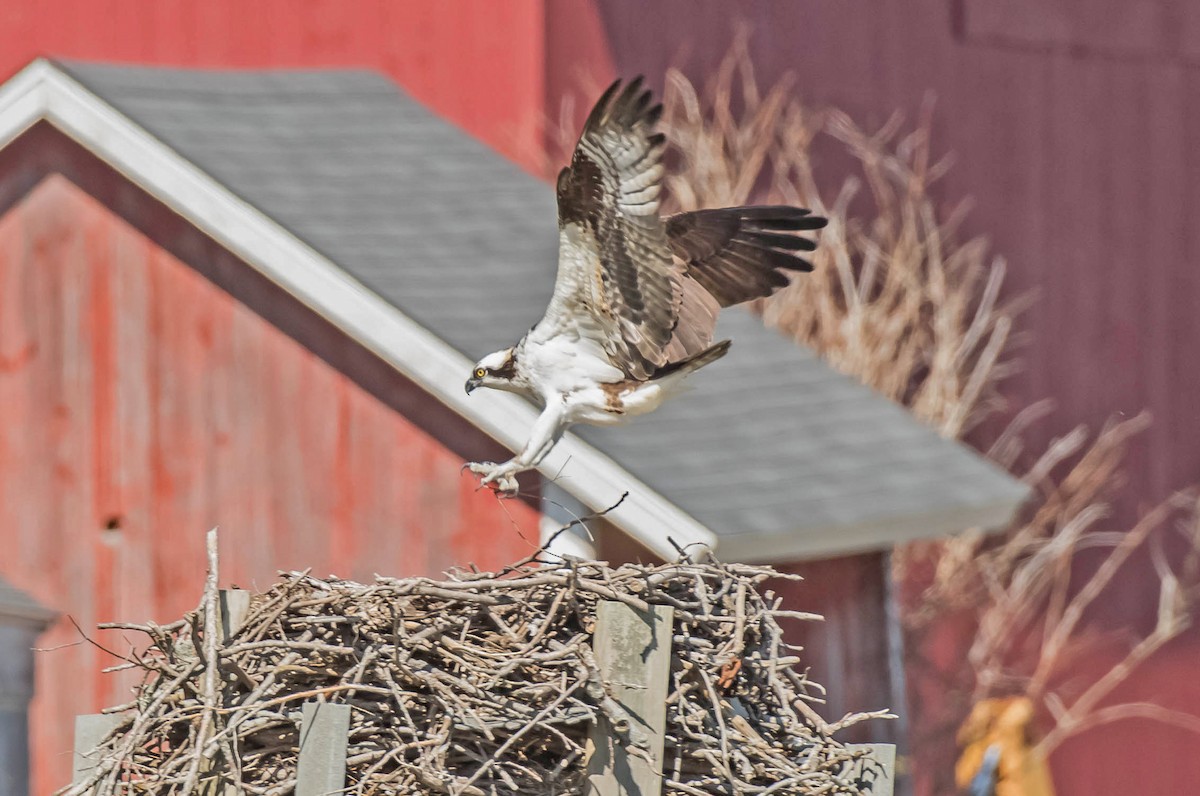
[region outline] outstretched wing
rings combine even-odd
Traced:
[[[827,221],[805,209],[785,206],[760,206],[702,210],[672,215],[665,222],[672,252],[686,264],[687,276],[701,285],[724,307],[771,295],[789,282],[788,271],[810,272],[814,266],[800,255],[816,249],[816,242],[795,233],[823,228]]]
[[[587,314],[580,326],[601,345],[613,364],[631,378],[644,379],[665,363],[681,300],[682,263],[674,262],[665,226],[659,215],[664,137],[652,131],[662,112],[638,78],[622,88],[619,80],[604,93],[587,119],[569,166],[560,172],[557,183],[560,238],[559,264],[554,296],[542,324],[559,327],[573,313]]]

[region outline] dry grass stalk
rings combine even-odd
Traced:
[[[965,203],[941,213],[930,192],[950,162],[931,156],[928,104],[915,131],[904,135],[898,115],[873,134],[864,131],[838,110],[813,111],[792,97],[788,78],[763,93],[754,78],[746,37],[741,36],[703,93],[678,72],[668,73],[663,124],[681,162],[667,182],[679,209],[751,203],[787,203],[811,207],[831,218],[816,256],[816,269],[762,306],[765,321],[790,333],[836,367],[899,402],[946,437],[961,438],[1003,404],[997,387],[1012,371],[1013,325],[1026,299],[1002,302],[1003,260],[988,255],[983,240],[958,241],[956,233],[966,209]],[[1054,443],[1023,477],[1038,493],[1022,520],[997,538],[970,531],[943,542],[914,544],[896,551],[893,559],[898,581],[911,580],[924,564],[933,562],[928,587],[902,614],[910,642],[938,620],[964,610],[978,616],[978,630],[969,650],[970,675],[955,717],[920,717],[920,724],[944,726],[947,746],[971,701],[998,694],[1026,693],[1044,708],[1049,728],[1038,749],[1047,755],[1068,736],[1102,723],[1132,716],[1151,717],[1199,730],[1199,719],[1141,703],[1103,706],[1136,667],[1190,625],[1194,605],[1200,513],[1191,498],[1178,495],[1144,516],[1130,531],[1097,530],[1121,481],[1119,470],[1129,439],[1148,422],[1141,417],[1106,427],[1089,447],[1087,430],[1079,428]],[[1183,565],[1173,572],[1159,555],[1159,622],[1110,670],[1069,700],[1052,689],[1082,648],[1095,641],[1096,629],[1084,623],[1086,612],[1133,554],[1164,534],[1173,523],[1183,529],[1187,551]],[[1010,471],[1016,467],[1026,427],[1049,411],[1044,402],[1025,409],[987,454]],[[857,171],[829,195],[815,173],[813,156],[846,152]],[[1080,550],[1107,548],[1104,563],[1083,586],[1070,582]]]
[[[1040,496],[1026,519],[998,541],[989,543],[978,534],[964,534],[936,545],[938,569],[915,609],[906,614],[906,630],[917,636],[948,611],[968,610],[976,614],[979,627],[966,655],[973,675],[971,702],[1002,695],[1023,694],[1041,706],[1050,726],[1036,748],[1046,756],[1068,737],[1107,722],[1133,716],[1152,717],[1200,731],[1200,719],[1175,713],[1162,707],[1136,703],[1102,706],[1138,666],[1190,626],[1196,601],[1200,555],[1200,512],[1193,494],[1177,494],[1145,514],[1130,530],[1112,531],[1099,527],[1109,516],[1109,503],[1122,483],[1121,466],[1132,438],[1149,424],[1145,415],[1106,426],[1093,441],[1081,426],[1054,442],[1024,477]],[[1157,620],[1153,629],[1137,640],[1111,669],[1068,698],[1055,687],[1072,678],[1083,656],[1125,637],[1086,619],[1088,610],[1137,552],[1152,549],[1160,587]],[[1184,548],[1175,567],[1168,565],[1160,544],[1175,529],[1181,537],[1171,544]],[[1082,584],[1073,582],[1081,551],[1094,550],[1093,571]],[[1065,465],[1065,475],[1052,475]]]
[[[603,713],[616,728],[630,724],[599,675],[591,645],[598,601],[618,600],[643,610],[649,604],[674,605],[676,620],[671,692],[668,698],[664,794],[859,793],[871,771],[830,735],[839,728],[887,713],[853,714],[829,726],[813,711],[822,689],[793,667],[798,661],[783,643],[776,616],[797,616],[757,587],[778,574],[766,567],[683,562],[667,565],[610,567],[600,562],[567,561],[543,554],[499,573],[460,572],[445,580],[379,578],[370,585],[287,572],[277,585],[254,599],[244,624],[226,640],[218,640],[215,539],[204,597],[197,611],[170,625],[109,625],[146,634],[150,647],[127,662],[145,675],[132,703],[110,710],[126,717],[101,745],[100,762],[90,779],[63,791],[71,796],[116,794],[130,784],[139,793],[187,796],[207,788],[215,770],[232,771],[241,794],[283,794],[294,791],[301,703],[314,698],[353,706],[348,753],[348,793],[551,794],[581,792],[587,729]],[[615,739],[635,753],[638,739],[627,733]]]

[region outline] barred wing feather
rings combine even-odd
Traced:
[[[584,311],[593,316],[590,326],[602,336],[600,342],[613,363],[631,378],[646,379],[667,362],[667,348],[673,336],[682,295],[680,284],[684,267],[673,258],[666,228],[659,215],[664,137],[652,131],[661,113],[661,105],[651,105],[651,96],[639,77],[622,88],[619,80],[604,93],[587,120],[569,166],[560,172],[557,183],[560,237],[559,268],[554,297],[543,323],[554,323],[558,314]]]
[[[813,266],[801,256],[815,248],[814,241],[799,234],[820,229],[827,221],[799,207],[769,206],[706,209],[660,218],[665,138],[653,130],[662,112],[638,78],[625,85],[618,80],[602,95],[587,119],[569,165],[560,172],[557,182],[560,241],[558,273],[553,297],[545,316],[531,334],[550,336],[568,328],[600,345],[614,366],[631,379],[646,380],[665,365],[700,352],[710,345],[719,308],[770,295],[789,282],[788,272],[811,271]]]

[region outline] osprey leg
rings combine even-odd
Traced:
[[[481,476],[481,487],[495,482],[498,491],[511,494],[518,491],[517,474],[536,467],[552,449],[566,428],[564,407],[558,402],[552,402],[542,412],[533,425],[529,439],[523,449],[511,459],[499,464],[489,462],[471,463],[467,466],[472,472]]]

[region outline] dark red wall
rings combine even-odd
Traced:
[[[1022,321],[1031,341],[1023,353],[1024,371],[1008,384],[1014,410],[1044,397],[1054,399],[1058,412],[1030,436],[1034,451],[1079,422],[1097,428],[1110,416],[1150,410],[1156,422],[1132,453],[1128,486],[1112,526],[1122,528],[1139,509],[1200,480],[1200,290],[1200,7],[1186,0],[887,0],[852,5],[834,0],[750,0],[736,4],[714,0],[595,0],[606,51],[595,70],[646,74],[657,84],[667,66],[678,65],[700,83],[728,50],[738,21],[751,26],[750,49],[760,82],[770,84],[788,70],[797,74],[797,94],[813,104],[841,107],[866,126],[879,125],[898,109],[913,119],[927,94],[936,97],[934,148],[956,157],[940,193],[949,202],[974,197],[965,235],[986,235],[1009,263],[1008,294],[1035,292],[1039,299]],[[1200,776],[1200,758],[1182,753],[1200,738],[1165,725],[1136,721],[1108,726],[1072,741],[1055,760],[1060,793],[1192,793]],[[1194,635],[1171,648],[1119,693],[1123,699],[1149,699],[1200,715],[1200,695],[1193,686],[1198,642]],[[1106,622],[1151,620],[1158,593],[1151,570],[1134,563],[1101,607]],[[548,105],[571,86],[561,76],[583,72],[574,54],[596,50],[561,41],[553,23],[548,30]]]

